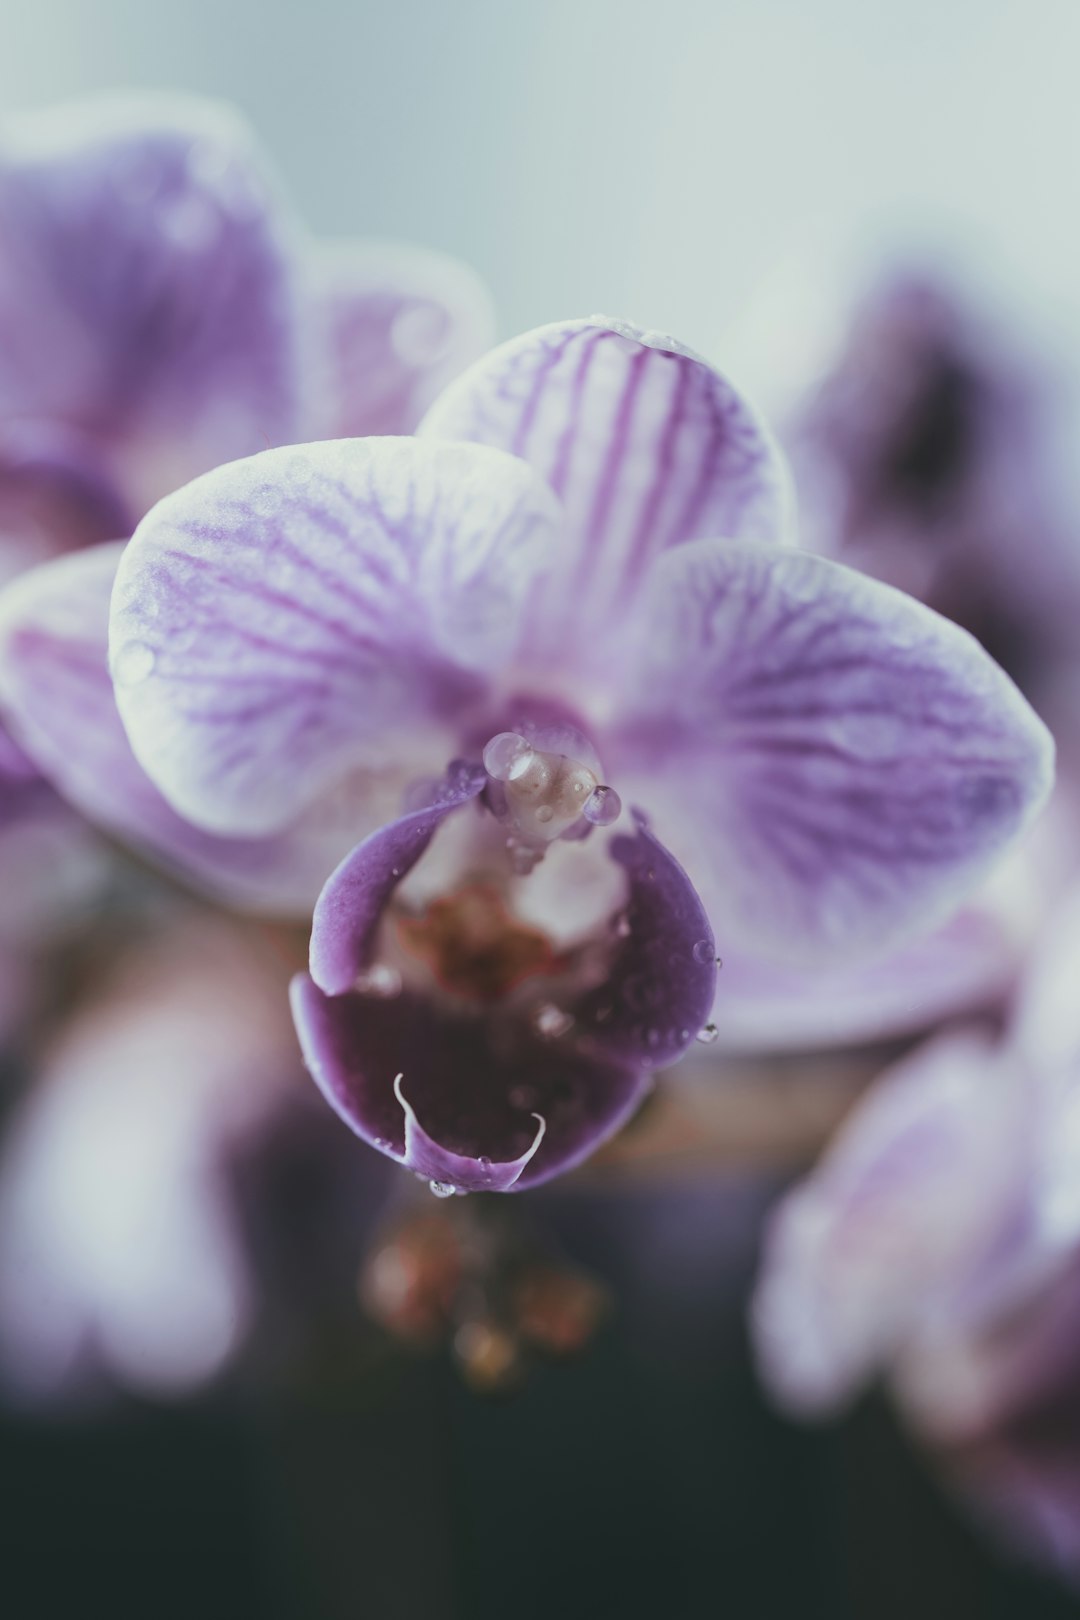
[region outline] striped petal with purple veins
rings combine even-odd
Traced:
[[[572,553],[553,608],[563,626],[571,604],[582,624],[597,624],[621,611],[652,560],[669,547],[708,535],[775,541],[786,537],[791,519],[787,472],[768,431],[733,387],[708,364],[670,338],[600,317],[552,324],[516,338],[479,361],[441,396],[420,426],[421,435],[488,444],[526,459],[561,497],[572,538]]]
[[[721,943],[783,959],[850,955],[886,944],[944,915],[1041,805],[1052,778],[1053,740],[1014,686],[968,634],[891,588],[816,556],[743,544],[702,542],[681,548],[658,564],[637,620],[622,632],[640,654],[619,695],[620,717],[606,740],[605,764],[616,781],[662,815],[669,844],[693,873]]]
[[[0,615],[0,708],[49,780],[91,820],[203,890],[258,911],[307,915],[326,875],[356,834],[356,819],[309,818],[275,836],[261,839],[215,837],[191,825],[170,808],[135,761],[119,718],[107,662],[107,629],[110,594],[122,543],[89,548],[26,573],[4,593]],[[396,794],[380,813],[395,813]]]
[[[130,98],[86,103],[25,118],[7,130],[0,158],[0,436],[11,425],[44,424],[81,433],[91,444],[137,514],[165,492],[216,463],[299,437],[303,301],[295,270],[295,232],[258,160],[249,134],[229,110],[195,98]]]
[[[558,539],[556,504],[543,483],[515,458],[477,446],[426,444],[404,439],[344,440],[271,452],[218,469],[161,502],[142,523],[122,560],[112,607],[111,658],[119,706],[136,754],[155,783],[180,812],[214,831],[252,834],[281,828],[356,771],[407,770],[411,777],[438,774],[456,749],[461,724],[516,647],[522,605]]]

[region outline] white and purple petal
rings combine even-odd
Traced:
[[[564,628],[569,621],[586,629],[622,611],[653,560],[670,547],[709,535],[770,541],[785,539],[793,521],[786,468],[767,430],[734,388],[707,363],[670,338],[602,317],[556,323],[525,334],[489,353],[446,390],[419,427],[421,435],[491,445],[527,460],[560,496],[573,546],[549,611]]]
[[[548,490],[521,462],[490,449],[390,438],[340,441],[273,451],[218,469],[160,503],[141,524],[121,563],[112,609],[111,659],[119,706],[137,757],[167,798],[187,817],[217,832],[253,833],[277,830],[338,787],[352,772],[408,769],[414,777],[435,774],[456,751],[461,726],[516,648],[523,606],[558,541],[557,510]]]
[[[885,946],[946,915],[1043,804],[1052,778],[1053,740],[1017,690],[970,636],[898,592],[819,557],[777,548],[700,542],[668,555],[654,571],[637,620],[623,628],[640,655],[611,697],[619,713],[605,737],[605,765],[617,782],[662,816],[668,842],[693,874],[721,943],[779,960],[838,957]]]
[[[118,713],[107,661],[107,633],[110,596],[123,541],[86,549],[25,573],[0,598],[0,708],[37,768],[78,809],[96,824],[198,887],[250,909],[273,913],[308,913],[327,874],[355,834],[356,818],[309,817],[267,838],[216,837],[190,824],[169,806],[134,759]]]
[[[84,437],[137,515],[165,492],[217,463],[302,436],[306,312],[295,225],[277,197],[246,128],[227,108],[191,97],[129,97],[91,101],[27,116],[6,132],[0,160],[0,425],[63,427]]]

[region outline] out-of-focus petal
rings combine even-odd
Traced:
[[[268,912],[308,912],[326,876],[356,833],[350,816],[305,819],[271,837],[246,839],[214,836],[190,824],[166,803],[134,758],[118,714],[107,662],[107,632],[110,595],[123,542],[89,548],[22,575],[0,598],[0,707],[47,778],[89,819],[201,887],[244,906]]]
[[[667,548],[708,535],[763,540],[784,539],[791,519],[787,474],[777,448],[758,417],[725,379],[675,340],[602,317],[551,324],[514,339],[479,361],[441,396],[420,426],[421,435],[488,444],[526,459],[560,496],[573,542],[565,567],[550,586],[548,637],[565,637],[569,626],[580,636],[624,609],[652,561]]]
[[[492,450],[403,439],[342,440],[273,452],[219,469],[160,503],[139,528],[121,563],[113,602],[111,660],[119,706],[138,758],[169,800],[192,819],[218,832],[266,832],[280,828],[358,768],[382,770],[405,762],[415,775],[436,775],[454,751],[461,720],[515,647],[521,609],[555,539],[556,510],[549,492],[522,463]]]
[[[785,958],[853,955],[867,946],[881,947],[946,914],[1043,803],[1052,779],[1053,740],[1014,686],[971,637],[900,593],[822,558],[776,548],[705,542],[679,548],[657,567],[638,620],[624,628],[639,656],[617,695],[619,711],[604,758],[614,780],[662,813],[668,841],[701,890],[723,951],[726,937],[745,951]]]
[[[5,1140],[0,1191],[0,1378],[26,1397],[49,1398],[104,1373],[135,1389],[167,1396],[197,1386],[220,1370],[244,1337],[254,1301],[233,1226],[224,1174],[226,1150],[242,1141],[292,1086],[291,1043],[277,971],[246,939],[204,923],[175,929],[168,940],[142,945],[108,986],[64,1032]]]
[[[840,1405],[940,1312],[959,1309],[965,1296],[977,1302],[986,1278],[1009,1263],[1005,1234],[1013,1230],[1021,1240],[1027,1228],[1030,1145],[1035,1129],[1026,1090],[1009,1066],[997,1062],[991,1040],[966,1030],[928,1044],[887,1074],[858,1107],[817,1171],[782,1202],[770,1226],[753,1313],[757,1349],[765,1378],[779,1399],[798,1412],[823,1412]]]
[[[547,1180],[584,1159],[623,1124],[639,1103],[650,1081],[643,1071],[539,1040],[521,1024],[509,1042],[495,1038],[491,1020],[453,1015],[410,991],[384,1001],[352,994],[327,998],[307,976],[298,976],[293,985],[293,1011],[306,1061],[329,1103],[359,1136],[426,1178],[443,1181],[460,1191],[520,1190]]]
[[[10,128],[0,153],[0,325],[4,362],[0,370],[0,425],[47,423],[84,434],[137,514],[168,490],[222,461],[300,436],[303,299],[295,233],[242,123],[226,107],[189,97],[103,98],[31,115]]]
[[[411,433],[440,390],[489,347],[494,339],[494,320],[490,297],[480,279],[460,261],[419,248],[357,242],[318,246],[314,251],[313,275],[328,349],[327,363],[333,380],[319,428],[327,438]]]
[[[53,431],[12,431],[8,424],[0,424],[0,583],[4,583],[35,564],[85,545],[127,537],[135,524],[126,505],[95,459],[92,447],[69,433]]]
[[[729,949],[723,960],[714,1015],[718,1052],[782,1052],[850,1045],[916,1034],[950,1018],[996,1004],[1014,983],[1021,965],[1023,942],[993,908],[972,903],[931,933],[871,960],[820,969],[747,956]]]

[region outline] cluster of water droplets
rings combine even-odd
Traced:
[[[522,734],[508,731],[492,736],[483,751],[483,764],[489,780],[500,788],[496,811],[508,828],[507,845],[516,874],[527,875],[541,859],[547,846],[557,838],[580,837],[594,826],[610,826],[621,814],[621,801],[614,789],[600,782],[591,768],[569,757],[535,748]]]

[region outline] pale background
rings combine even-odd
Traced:
[[[997,273],[1017,296],[1051,316],[1062,335],[1080,332],[1080,238],[1078,202],[1080,14],[1079,0],[664,0],[352,0],[179,0],[167,7],[154,0],[8,0],[0,43],[0,109],[35,106],[91,89],[166,86],[201,90],[235,99],[255,122],[315,228],[424,242],[468,258],[495,288],[503,336],[546,320],[603,309],[672,332],[711,354],[775,266],[827,253],[836,242],[940,240]]]

